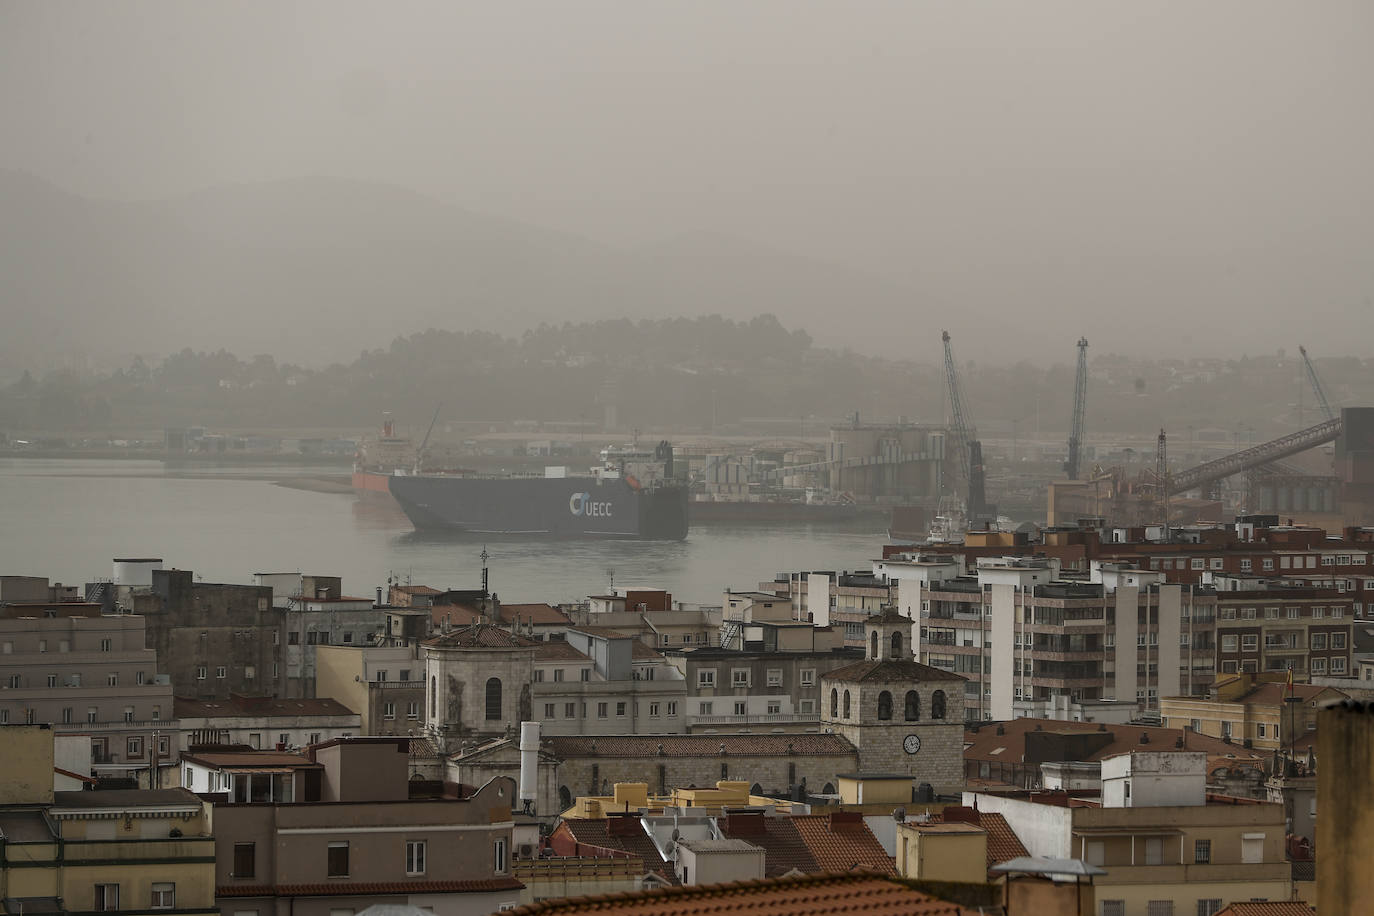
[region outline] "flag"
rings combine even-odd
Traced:
[[[1294,688],[1293,671],[1292,663],[1290,663],[1287,670],[1287,674],[1286,685],[1289,696],[1293,695]]]

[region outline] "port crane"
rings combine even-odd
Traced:
[[[1335,418],[1335,413],[1328,400],[1323,387],[1312,363],[1304,346],[1300,345],[1299,350],[1309,382],[1314,391],[1320,408],[1326,420],[1331,420]]]
[[[1064,466],[1068,479],[1077,480],[1080,470],[1081,450],[1084,430],[1087,380],[1087,365],[1086,354],[1088,343],[1085,337],[1081,337],[1077,344],[1078,351],[1073,412],[1069,438],[1067,459]]]
[[[951,337],[948,331],[942,331],[947,393],[956,460],[954,482],[969,483],[971,474],[971,443],[977,440],[976,430],[964,406],[960,385],[952,350]],[[977,508],[969,504],[968,509],[972,513]]]

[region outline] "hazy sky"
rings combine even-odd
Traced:
[[[1310,318],[1324,323],[1325,342],[1359,355],[1374,324],[1374,175],[1374,5],[1363,0],[1311,2],[799,2],[604,0],[461,3],[24,3],[0,2],[0,167],[24,169],[86,194],[136,199],[234,182],[317,174],[383,180],[439,195],[469,207],[628,245],[654,244],[684,233],[719,233],[860,267],[904,284],[957,313],[964,306],[1045,314],[1045,335],[1027,330],[1027,348],[1054,342],[1071,361],[1073,337],[1129,337],[1126,326],[1166,323],[1187,339],[1192,316],[1250,307],[1268,314],[1218,341],[1220,323],[1205,326],[1217,345],[1181,345],[1202,352],[1294,348]]]

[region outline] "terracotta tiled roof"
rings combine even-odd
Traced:
[[[428,893],[482,893],[524,889],[524,884],[512,877],[465,880],[397,882],[351,882],[285,885],[222,885],[216,887],[216,897],[272,897],[368,895],[394,895]]]
[[[1272,901],[1270,902],[1240,902],[1232,903],[1218,912],[1215,916],[1312,916],[1316,911],[1315,907],[1302,901]]]
[[[1289,693],[1286,683],[1265,683],[1254,688],[1234,701],[1248,705],[1282,706]],[[1295,684],[1292,689],[1292,695],[1307,703],[1328,696],[1333,699],[1345,698],[1347,694],[1334,687]]]
[[[873,873],[893,875],[897,874],[894,864],[861,816],[837,817],[832,814],[795,815],[785,819],[792,821],[821,871],[830,872],[848,871],[856,867],[864,868]]]
[[[589,635],[612,639],[619,638],[633,638],[633,634],[627,633],[610,627],[594,626],[585,626],[577,625],[570,628],[580,633],[584,633]]]
[[[855,753],[854,747],[841,736],[832,734],[795,734],[791,735],[712,735],[618,736],[550,736],[543,740],[554,754],[562,759],[595,755],[610,757],[653,757],[659,755],[659,746],[663,747],[663,755],[675,757],[718,756],[723,744],[727,756],[847,756]]]
[[[937,899],[888,877],[857,873],[821,875],[681,887],[559,899],[524,905],[511,911],[512,916],[551,916],[580,913],[621,914],[628,916],[700,916],[747,912],[751,916],[800,916],[804,914],[861,914],[865,916],[966,916],[971,910]]]
[[[441,594],[440,590],[434,588],[429,586],[419,585],[397,585],[391,587],[396,591],[406,594],[428,596]]]
[[[643,642],[636,640],[632,645],[632,660],[640,660],[661,659],[664,657],[662,653],[644,644]]]
[[[768,817],[758,812],[732,814],[718,820],[722,836],[746,840],[762,848],[765,854],[764,872],[766,876],[777,877],[796,871],[808,874],[818,873],[823,870],[792,817]]]
[[[252,768],[256,767],[267,768],[317,768],[321,766],[302,754],[270,751],[209,751],[182,753],[183,760],[217,768]]]
[[[500,604],[499,611],[501,620],[506,623],[510,623],[513,619],[518,618],[522,621],[532,620],[535,625],[566,625],[571,624],[571,620],[559,609],[550,605],[542,603],[532,604]]]
[[[552,640],[538,643],[534,655],[535,659],[540,661],[555,660],[561,660],[590,661],[589,657],[567,643],[559,640]]]
[[[348,716],[356,713],[332,698],[311,698],[291,699],[247,696],[232,694],[226,700],[205,700],[178,697],[174,699],[175,718],[222,717],[244,716],[259,717],[293,717],[307,715],[332,716]]]
[[[823,674],[821,679],[848,682],[877,681],[890,682],[895,681],[904,682],[965,681],[964,676],[909,660],[897,660],[875,661],[869,660],[834,669]]]
[[[569,818],[560,822],[560,828],[565,829],[579,844],[607,850],[617,850],[642,859],[646,870],[654,873],[670,884],[679,883],[674,870],[665,861],[653,840],[635,823],[636,830],[611,834],[611,821],[604,819],[591,819]]]
[[[983,724],[976,732],[966,729],[964,759],[968,760],[1025,763],[1026,735],[1037,730],[1053,733],[1079,733],[1096,732],[1104,735],[1102,746],[1082,758],[1088,761],[1097,761],[1134,750],[1161,751],[1177,750],[1200,751],[1213,755],[1252,756],[1237,744],[1228,744],[1220,740],[1181,729],[1146,726],[1106,724],[1027,718],[1020,718],[996,724]],[[1142,734],[1149,736],[1146,744],[1139,743]],[[1182,738],[1184,747],[1175,747]]]
[[[1019,857],[1030,856],[1028,851],[1002,814],[978,811],[970,808],[957,807],[947,808],[945,813],[933,815],[928,819],[930,823],[952,823],[959,822],[977,825],[987,831],[987,868]]]
[[[521,636],[515,635],[497,626],[486,624],[474,624],[428,640],[425,645],[440,648],[517,648],[537,646],[540,642]]]
[[[435,604],[430,607],[431,620],[436,627],[441,625],[446,619],[451,626],[469,626],[476,623],[483,616],[483,612],[470,606],[461,604]]]

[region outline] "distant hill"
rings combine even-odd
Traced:
[[[745,316],[770,312],[790,327],[806,328],[822,345],[894,352],[852,316],[856,302],[878,314],[910,314],[912,293],[854,270],[716,237],[690,238],[633,252],[475,212],[398,187],[347,180],[309,178],[219,187],[159,201],[117,202],[80,198],[24,173],[0,170],[0,296],[8,319],[0,355],[4,374],[73,353],[123,355],[172,352],[185,347],[265,354],[307,365],[351,359],[360,351],[425,328],[489,330],[511,335],[542,322],[711,314]]]

